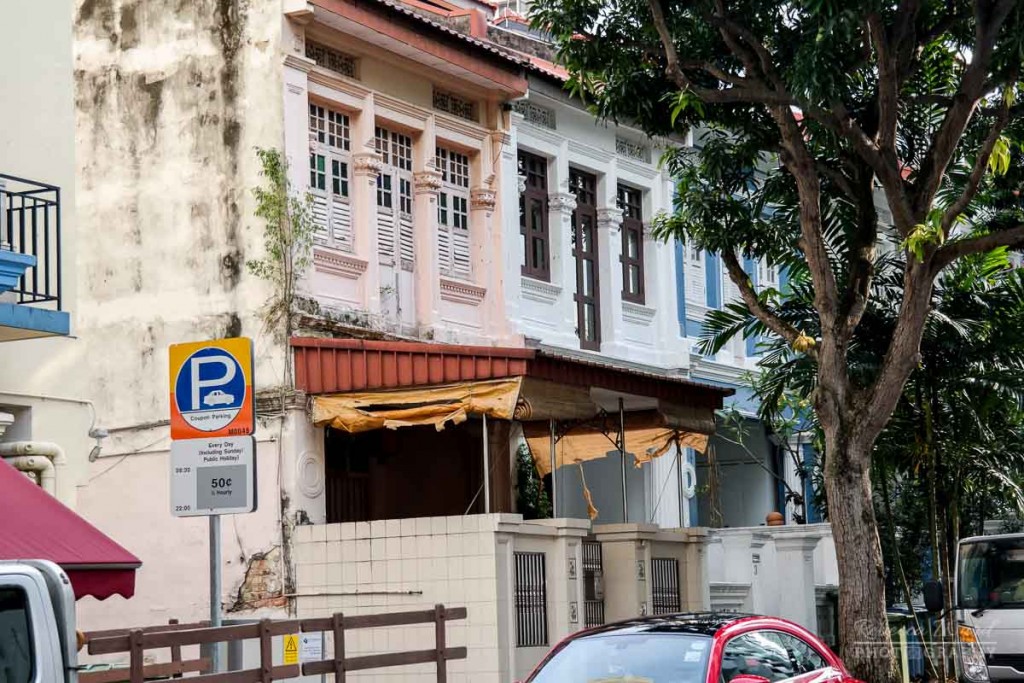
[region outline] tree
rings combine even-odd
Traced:
[[[962,259],[943,272],[937,283],[923,333],[920,363],[909,379],[892,418],[876,443],[872,465],[876,512],[882,523],[881,543],[885,560],[887,603],[910,602],[926,575],[941,579],[950,589],[956,546],[961,536],[981,533],[983,519],[1024,513],[1024,496],[1020,484],[1024,462],[1024,271],[1012,268],[1004,248]],[[815,390],[815,368],[812,359],[793,351],[785,341],[774,337],[762,344],[762,371],[752,385],[760,401],[760,419],[782,434],[797,420],[800,430],[816,432],[814,422],[798,418],[800,407]],[[847,356],[851,369],[875,368],[881,361],[894,328],[903,264],[891,255],[877,260],[870,302],[861,323],[864,334]],[[709,315],[701,344],[704,352],[716,352],[738,333],[763,333],[763,325],[740,303]],[[799,263],[787,264],[797,277],[779,312],[800,329],[814,329],[815,322],[809,289]],[[941,659],[930,660],[938,680],[943,680]],[[947,608],[953,603],[947,591]]]
[[[720,255],[746,306],[770,331],[813,360],[816,383],[813,405],[828,452],[824,475],[840,571],[839,619],[846,659],[856,676],[872,681],[892,680],[895,665],[885,617],[883,562],[872,497],[871,456],[874,445],[901,398],[905,382],[918,363],[920,342],[936,276],[959,257],[1024,243],[1024,213],[1017,198],[1021,170],[1011,163],[1022,136],[1022,107],[1016,103],[1024,42],[1024,9],[1020,0],[859,0],[535,0],[534,25],[550,33],[571,76],[569,86],[602,117],[635,121],[650,133],[663,134],[700,126],[699,148],[669,153],[666,162],[679,179],[679,210],[659,223],[659,235],[680,238]],[[877,367],[851,369],[847,357],[859,338],[874,279],[876,249],[881,235],[890,235],[910,257],[904,260],[894,328]],[[778,314],[776,293],[756,291],[739,257],[780,261],[793,249],[806,261],[819,337],[813,337]],[[776,205],[794,206],[794,211],[774,211]]]

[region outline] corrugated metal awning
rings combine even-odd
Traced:
[[[396,389],[516,377],[535,378],[569,386],[598,387],[626,394],[656,398],[678,404],[713,409],[721,408],[724,398],[732,394],[733,390],[693,382],[683,377],[617,365],[614,361],[582,359],[541,349],[468,346],[397,341],[373,341],[350,339],[292,338],[291,343],[295,356],[296,388],[312,395]]]

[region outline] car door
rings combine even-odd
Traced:
[[[822,683],[842,680],[842,673],[832,667],[827,659],[809,643],[791,634],[769,629],[761,629],[738,635],[727,642],[723,650],[721,665],[720,683],[727,683],[738,675],[760,676],[773,683],[781,682],[792,683]]]

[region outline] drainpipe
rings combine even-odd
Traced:
[[[0,443],[0,457],[16,469],[23,472],[30,472],[36,475],[40,486],[49,494],[56,496],[56,465],[65,465],[67,461],[63,450],[59,445],[49,442],[20,441],[16,442]]]

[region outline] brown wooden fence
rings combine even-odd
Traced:
[[[332,617],[295,620],[262,620],[257,623],[210,628],[205,624],[172,624],[136,629],[91,632],[85,635],[89,654],[130,653],[129,668],[84,673],[79,676],[80,683],[142,683],[148,679],[172,677],[181,678],[185,674],[196,673],[188,679],[196,683],[263,683],[305,675],[334,674],[339,683],[345,681],[347,672],[423,663],[435,663],[438,683],[447,682],[447,660],[467,658],[466,648],[447,646],[446,625],[448,621],[466,619],[466,608],[448,608],[438,605],[432,610],[352,616],[335,613]],[[346,655],[345,635],[348,630],[425,624],[435,625],[435,645],[433,649],[351,657]],[[260,642],[260,668],[228,672],[210,673],[209,659],[181,660],[181,647],[258,638]],[[273,665],[272,638],[300,632],[327,632],[333,634],[334,654],[333,659],[278,666]],[[145,650],[171,649],[171,661],[158,664],[144,664]]]

